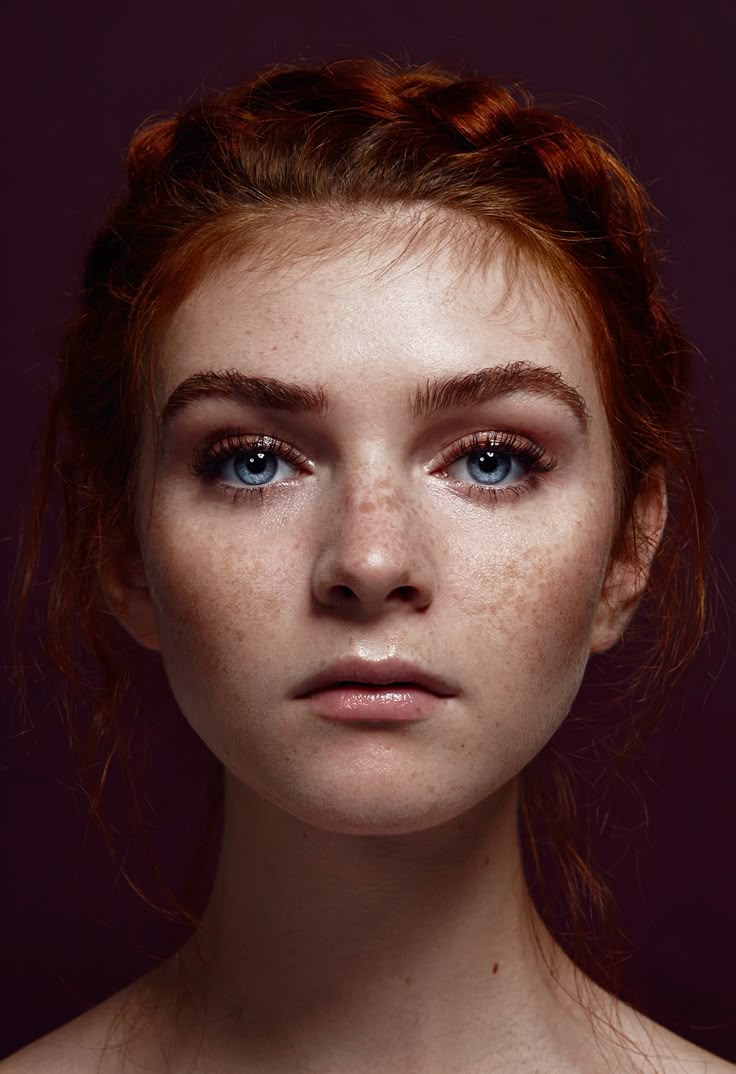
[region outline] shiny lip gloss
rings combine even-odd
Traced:
[[[316,709],[320,715],[342,722],[353,722],[420,721],[431,715],[443,706],[449,700],[413,684],[395,683],[386,684],[336,683],[306,695],[302,699]]]

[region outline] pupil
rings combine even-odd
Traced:
[[[257,474],[262,473],[265,465],[264,460],[265,457],[263,453],[248,455],[246,459],[246,464]]]

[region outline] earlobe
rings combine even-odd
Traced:
[[[143,563],[138,552],[118,553],[109,559],[100,573],[100,585],[109,610],[131,637],[145,648],[159,652],[160,646],[156,619]]]
[[[605,652],[621,639],[634,614],[648,582],[652,563],[663,534],[667,515],[667,494],[663,468],[657,467],[651,470],[642,481],[628,525],[628,535],[621,548],[611,561],[602,590],[593,625],[591,640],[591,653]]]

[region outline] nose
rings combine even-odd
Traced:
[[[319,606],[358,619],[374,618],[399,605],[424,612],[431,604],[436,588],[437,542],[430,531],[429,521],[407,495],[406,490],[384,485],[355,493],[347,493],[341,498],[338,510],[325,520],[320,546],[313,569],[313,594]]]

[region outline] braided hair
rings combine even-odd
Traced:
[[[651,630],[634,683],[648,700],[615,757],[626,757],[661,715],[667,693],[696,652],[705,624],[705,516],[688,395],[692,351],[660,291],[646,193],[611,150],[570,120],[536,104],[523,88],[484,77],[462,77],[429,64],[411,67],[373,58],[312,65],[276,65],[223,92],[210,94],[173,117],[146,121],[134,134],[127,153],[127,188],[92,244],[86,262],[79,314],[66,330],[40,445],[38,471],[15,581],[14,604],[19,624],[37,563],[42,523],[54,474],[62,481],[64,508],[60,542],[50,579],[47,655],[62,675],[61,705],[72,739],[80,736],[73,709],[86,692],[94,710],[83,755],[118,756],[135,791],[130,725],[122,709],[128,677],[115,648],[116,624],[105,605],[99,580],[107,551],[115,540],[134,540],[134,501],[143,404],[151,385],[151,356],[171,314],[208,268],[253,247],[266,252],[270,239],[317,219],[348,220],[367,209],[413,206],[445,210],[472,237],[504,236],[545,268],[588,317],[596,367],[613,441],[619,512],[617,543],[637,541],[632,506],[641,482],[652,466],[663,466],[674,511],[654,562],[642,620]],[[531,867],[543,882],[542,850],[555,869],[555,881],[540,888],[562,894],[573,939],[573,959],[612,991],[617,991],[615,953],[594,940],[598,923],[613,920],[610,891],[591,865],[591,841],[575,830],[569,760],[554,738],[522,773],[519,822]],[[97,683],[81,677],[72,639],[80,638],[103,672]],[[104,781],[96,767],[88,773],[90,799],[97,812]],[[176,899],[177,911],[196,924],[194,910]],[[213,780],[212,812],[219,808],[220,782]],[[15,641],[19,683],[25,691],[24,671]]]

